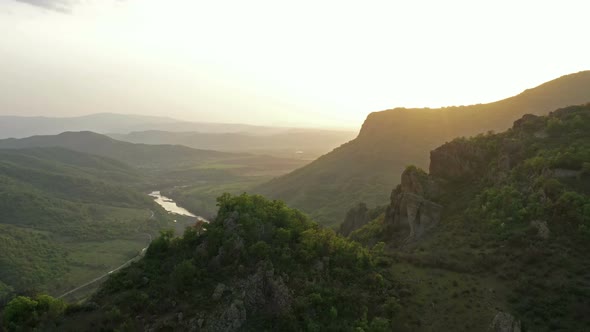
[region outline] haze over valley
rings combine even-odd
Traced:
[[[0,331],[482,331],[505,332],[590,330],[590,114],[590,49],[585,42],[587,4],[583,1],[541,2],[396,1],[326,2],[103,0],[7,0],[0,3],[0,88]]]

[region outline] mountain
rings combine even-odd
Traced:
[[[152,131],[134,132],[127,134],[110,134],[109,136],[116,139],[135,143],[156,144],[178,144],[194,148],[212,150],[232,152],[242,152],[273,155],[287,157],[294,157],[302,159],[313,159],[354,138],[355,133],[351,131],[346,131],[311,129],[290,129],[277,133],[255,133],[251,132],[227,133],[183,132]]]
[[[170,167],[176,165],[198,161],[203,162],[226,158],[239,157],[231,154],[213,151],[197,150],[182,146],[135,144],[115,140],[103,135],[91,132],[66,132],[56,135],[35,136],[19,139],[8,139],[0,140],[0,149],[18,149],[36,147],[60,147],[82,152],[98,155],[118,160],[126,163],[144,168]]]
[[[351,234],[351,238],[369,245],[383,240],[397,263],[392,266],[392,272],[408,281],[407,290],[400,302],[406,315],[402,319],[410,324],[408,330],[463,331],[485,331],[491,323],[497,327],[491,331],[584,331],[590,328],[590,320],[586,314],[590,308],[590,258],[587,254],[590,247],[590,105],[562,108],[546,116],[526,115],[515,122],[512,128],[500,134],[487,134],[469,138],[458,138],[433,150],[430,155],[429,173],[413,166],[406,168],[401,177],[401,183],[392,192],[385,213]],[[512,329],[500,329],[498,325],[512,326]]]
[[[262,156],[195,149],[179,145],[160,145],[138,144],[119,141],[100,134],[89,132],[65,132],[58,135],[35,136],[19,139],[12,138],[0,140],[0,149],[16,149],[36,147],[61,147],[76,151],[98,155],[118,160],[130,165],[143,169],[152,170],[188,169],[212,163],[227,163],[235,167],[250,168],[280,168],[292,169],[304,163],[303,161],[266,156]]]
[[[145,180],[136,170],[118,161],[59,148],[35,148],[27,149],[0,150],[0,253],[0,303],[11,290],[19,292],[37,290],[53,293],[68,290],[101,274],[129,259],[131,254],[135,255],[147,242],[145,233],[155,234],[163,225],[159,220],[166,220],[164,211],[145,194],[133,188]],[[100,257],[95,251],[101,252]]]
[[[387,191],[399,182],[397,175],[403,171],[406,165],[413,164],[423,167],[427,165],[429,151],[455,137],[468,136],[493,130],[505,130],[515,120],[524,114],[545,114],[552,110],[566,106],[590,102],[590,70],[561,77],[515,96],[495,103],[435,109],[410,109],[398,108],[369,114],[356,139],[341,146],[304,167],[257,187],[254,191],[269,197],[284,200],[290,205],[311,215],[315,220],[324,225],[335,226],[343,221],[346,210],[362,202],[372,206],[384,204]]]
[[[12,116],[0,116],[0,138],[21,138],[36,135],[53,135],[68,131],[123,132],[137,128],[149,128],[160,125],[167,125],[179,122],[173,119],[162,117],[155,117],[135,115],[129,115],[104,113],[75,117],[34,117]]]
[[[183,121],[165,117],[107,113],[98,113],[76,117],[44,117],[0,116],[0,138],[22,138],[37,135],[55,135],[67,131],[91,131],[99,133],[125,133],[154,130],[160,131],[179,132],[224,133],[248,133],[254,135],[265,135],[284,132],[292,128],[272,127],[242,124],[195,122]]]

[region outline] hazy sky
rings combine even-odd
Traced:
[[[369,112],[400,106],[410,107],[459,105],[493,101],[516,94],[525,89],[565,74],[590,69],[590,49],[588,21],[589,1],[550,0],[436,1],[315,1],[131,0],[0,0],[0,114],[63,116],[105,112],[163,115],[192,120],[267,124],[358,127]]]

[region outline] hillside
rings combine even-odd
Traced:
[[[468,136],[493,130],[503,130],[508,128],[514,120],[525,114],[545,114],[552,110],[570,105],[582,104],[590,101],[590,70],[561,77],[513,97],[494,103],[436,109],[407,109],[399,108],[369,114],[357,138],[343,145],[306,166],[255,188],[255,192],[274,198],[283,200],[290,205],[307,213],[323,225],[335,226],[343,221],[346,210],[362,202],[370,206],[383,205],[388,190],[399,182],[398,176],[409,163],[423,167],[427,165],[429,151],[455,137]]]
[[[65,132],[57,135],[34,136],[20,139],[8,139],[0,140],[0,149],[17,149],[37,147],[61,147],[76,151],[98,155],[118,160],[130,165],[139,166],[143,168],[167,168],[197,161],[204,162],[226,158],[239,157],[228,153],[192,149],[184,146],[135,144],[115,140],[103,135],[91,132]]]
[[[221,151],[254,153],[310,160],[315,158],[354,138],[355,133],[351,131],[345,131],[310,129],[286,129],[278,133],[256,132],[216,133],[153,131],[134,132],[127,134],[111,134],[110,136],[116,139],[135,143],[156,144],[178,144],[194,148]]]
[[[0,150],[0,253],[0,304],[10,291],[25,292],[40,290],[54,294],[68,290],[106,272],[137,254],[149,242],[146,233],[155,234],[164,225],[159,220],[166,220],[166,214],[145,194],[132,188],[145,180],[134,169],[114,160],[58,148],[37,148],[33,149]]]
[[[64,312],[66,316],[41,322],[46,330],[67,331],[137,330],[206,331],[257,331],[266,330],[289,331],[313,330],[318,331],[387,331],[391,329],[392,318],[400,308],[395,297],[397,284],[379,265],[382,261],[379,250],[371,251],[321,228],[299,212],[288,208],[283,203],[245,194],[240,196],[225,195],[219,198],[219,214],[204,232],[200,225],[187,230],[182,238],[171,238],[170,234],[164,234],[152,243],[144,259],[110,278],[93,298],[91,303],[79,306],[73,305]],[[18,326],[35,326],[42,315],[25,317],[11,312],[6,323]]]
[[[158,176],[160,182],[164,181],[181,182],[196,179],[201,180],[210,178],[212,171],[214,176],[219,176],[272,175],[283,174],[305,164],[307,161],[269,156],[195,149],[179,145],[161,145],[137,144],[115,140],[107,136],[91,132],[65,132],[58,135],[35,136],[19,139],[8,139],[0,140],[0,149],[16,149],[38,147],[59,147],[110,158],[120,161]]]
[[[590,105],[560,109],[545,117],[527,115],[515,122],[513,127],[504,133],[456,139],[432,151],[429,174],[415,167],[408,167],[401,177],[401,184],[393,190],[387,212],[351,234],[352,238],[367,244],[383,241],[388,242],[388,250],[397,263],[392,266],[392,273],[401,274],[409,281],[407,294],[401,301],[410,322],[417,321],[435,331],[484,331],[500,310],[513,326],[522,326],[522,331],[587,331],[590,327],[590,320],[586,314],[590,308],[590,259],[587,254],[590,249],[590,133]]]
[[[146,190],[161,190],[187,208],[208,217],[213,217],[216,211],[215,199],[224,192],[239,193],[246,191],[249,187],[265,182],[272,178],[289,172],[309,162],[305,160],[243,153],[234,153],[195,149],[180,145],[161,145],[139,144],[119,141],[103,135],[91,132],[66,132],[58,135],[36,136],[20,139],[8,139],[0,140],[0,149],[16,149],[46,147],[58,147],[110,158],[134,167],[135,176],[141,172],[143,179],[139,184]]]

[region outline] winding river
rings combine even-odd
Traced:
[[[202,218],[195,215],[182,207],[178,206],[176,202],[168,197],[162,196],[160,191],[153,191],[148,195],[154,198],[155,202],[161,206],[170,213],[175,214],[198,218]]]

